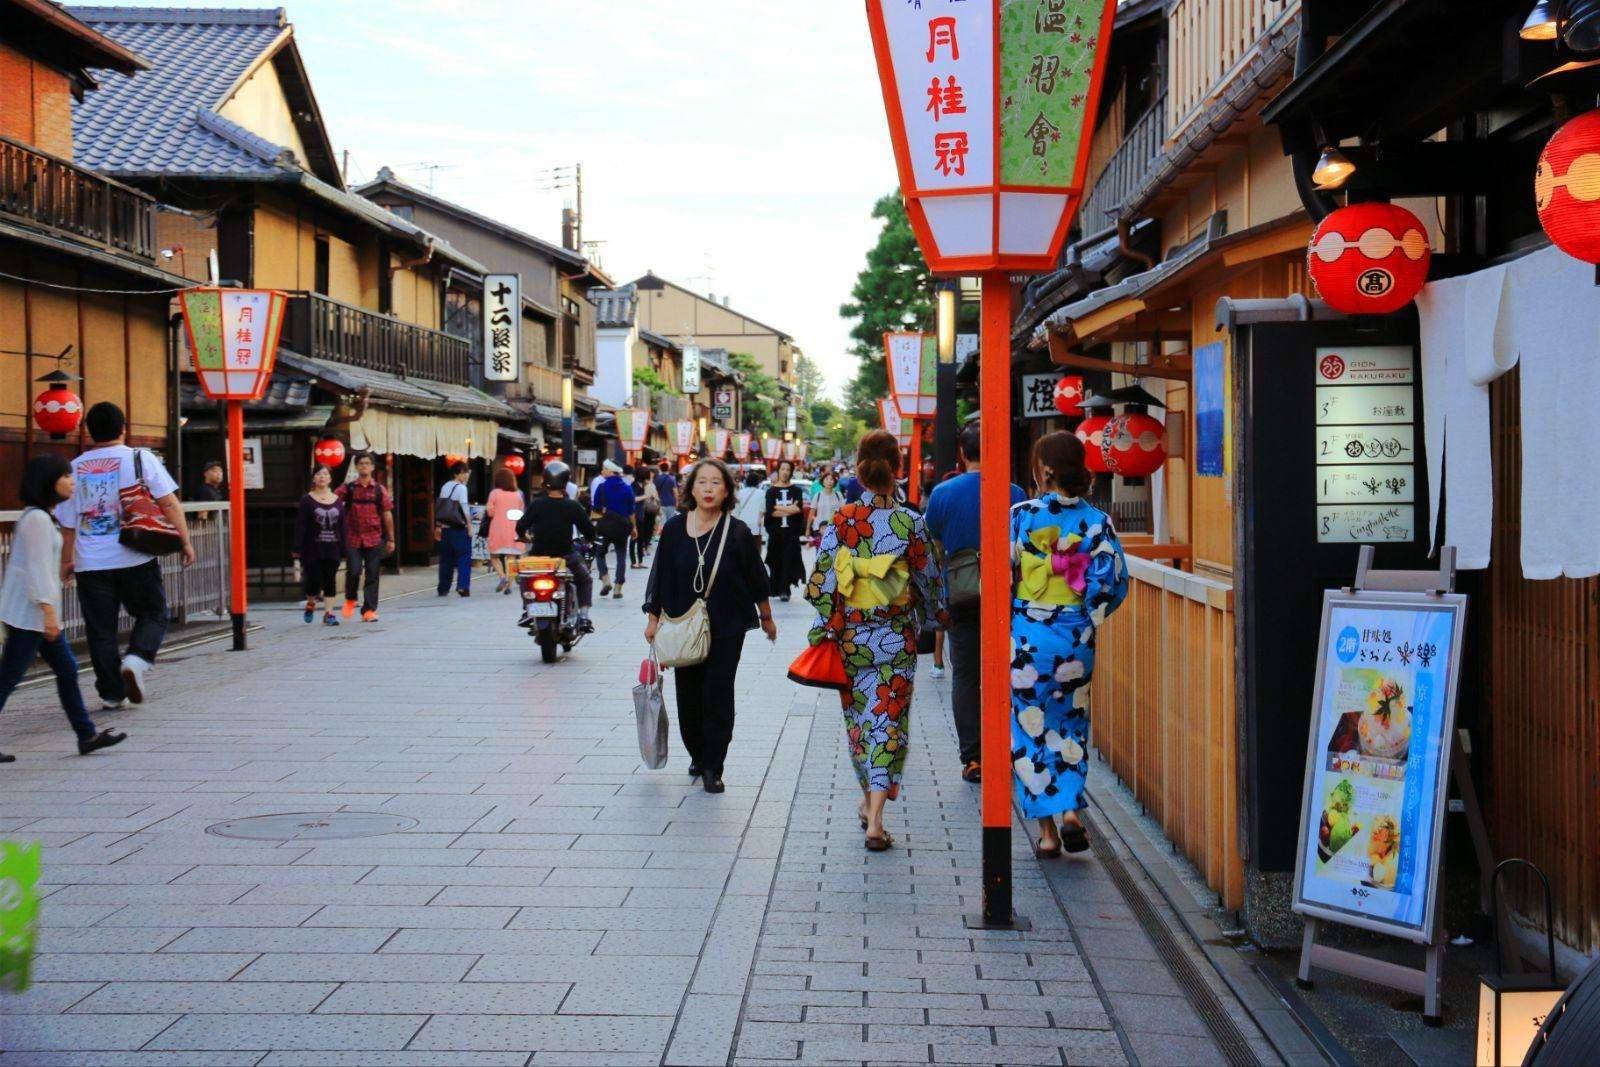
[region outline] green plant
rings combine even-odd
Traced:
[[[654,368],[647,365],[635,366],[632,372],[632,383],[634,387],[643,386],[654,391],[669,391],[671,387]]]

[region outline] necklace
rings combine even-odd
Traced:
[[[715,532],[720,523],[720,519],[702,536],[690,535],[697,557],[697,564],[692,586],[694,591],[697,595],[704,595],[706,590],[705,559],[706,553],[709,548],[709,539]]]

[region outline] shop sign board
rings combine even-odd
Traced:
[[[578,449],[576,452],[576,458],[578,465],[586,467],[591,467],[595,465],[599,462],[598,450],[594,449]]]
[[[1033,419],[1040,418],[1058,417],[1063,414],[1055,405],[1055,393],[1057,385],[1062,376],[1058,373],[1030,374],[1022,376],[1022,417]]]
[[[486,381],[518,382],[521,363],[519,350],[521,309],[520,288],[520,274],[485,274],[483,310],[484,330],[484,377]]]
[[[693,395],[699,393],[702,387],[701,351],[697,345],[687,345],[683,348],[682,357],[682,392],[687,395]]]
[[[1359,927],[1426,944],[1434,942],[1443,827],[1467,599],[1463,594],[1328,591],[1324,595],[1292,907],[1299,914]]]
[[[937,400],[937,339],[935,335],[916,332],[891,332],[884,335],[884,343],[890,390],[904,418],[931,418],[935,412]]]
[[[1401,543],[1414,541],[1417,532],[1415,347],[1409,345],[1319,346],[1315,353],[1315,476],[1317,480],[1317,539],[1319,543]]]
[[[249,490],[259,490],[264,488],[264,468],[261,439],[257,437],[244,437],[241,444],[241,459],[243,471],[242,488]],[[232,443],[225,438],[224,443],[225,451],[231,453]]]

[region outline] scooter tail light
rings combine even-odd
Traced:
[[[554,579],[546,578],[539,578],[531,581],[531,587],[535,592],[548,594],[555,591],[558,584]]]

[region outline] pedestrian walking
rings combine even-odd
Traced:
[[[894,501],[901,452],[895,436],[880,430],[865,434],[858,446],[857,473],[866,491],[859,503],[842,505],[825,531],[805,594],[820,616],[807,637],[812,646],[829,639],[848,651],[843,660],[850,687],[841,694],[847,738],[862,797],[858,813],[868,851],[884,851],[894,843],[883,822],[885,802],[897,798],[906,761],[919,631],[926,625],[943,625],[947,619],[938,551],[928,537],[923,517]]]
[[[87,411],[83,423],[95,446],[72,461],[75,492],[56,507],[55,516],[63,532],[61,575],[65,582],[75,576],[97,691],[107,711],[146,701],[149,676],[167,627],[167,603],[159,559],[122,543],[123,521],[121,494],[141,484],[180,537],[183,566],[193,565],[195,553],[173,480],[159,459],[145,449],[131,449],[124,441],[126,418],[120,406],[102,400]],[[117,636],[119,611],[125,611],[134,620],[126,652],[120,654]]]
[[[964,780],[971,782],[981,781],[980,742],[980,623],[978,593],[978,557],[980,530],[980,463],[981,434],[978,422],[969,422],[958,436],[958,447],[966,471],[933,487],[925,515],[930,536],[939,545],[944,565],[951,622],[944,633],[953,671],[951,687],[951,704]],[[1022,502],[1025,492],[1014,484],[1009,487],[1011,505]],[[935,677],[939,676],[936,650]]]
[[[515,535],[525,542],[530,554],[564,559],[573,577],[579,604],[579,628],[586,633],[592,633],[594,629],[589,617],[592,604],[593,581],[582,553],[575,549],[573,533],[575,527],[584,537],[593,538],[596,534],[587,510],[569,495],[571,471],[568,465],[556,459],[543,468],[543,492],[535,497],[516,524]],[[523,620],[530,624],[533,620],[525,615]]]
[[[756,468],[746,472],[743,484],[738,489],[734,513],[735,517],[744,523],[751,532],[758,547],[761,548],[765,533],[764,515],[765,505],[765,493],[762,487],[764,479],[762,472]]]
[[[635,496],[631,486],[624,481],[622,468],[608,459],[604,465],[605,476],[595,493],[596,529],[599,537],[598,558],[602,586],[600,596],[622,597],[627,575],[629,539],[637,535]],[[614,555],[616,575],[613,581],[608,566],[608,555]]]
[[[663,460],[655,477],[654,482],[661,507],[660,522],[662,526],[678,513],[678,480],[668,461]]]
[[[118,744],[127,736],[115,730],[98,731],[86,707],[78,682],[77,662],[62,632],[62,588],[63,536],[51,511],[74,497],[75,481],[72,465],[59,455],[47,454],[32,457],[23,470],[19,495],[25,507],[14,526],[10,555],[0,590],[0,621],[6,628],[5,644],[0,654],[0,712],[36,656],[42,657],[54,672],[59,701],[77,737],[80,756]],[[15,762],[15,756],[0,752],[0,764]]]
[[[486,540],[491,563],[498,576],[496,591],[508,596],[512,589],[508,559],[522,556],[524,548],[516,531],[516,523],[526,509],[526,501],[523,494],[516,486],[516,478],[509,469],[502,467],[495,471],[493,488],[486,502],[486,517],[488,525]]]
[[[734,685],[746,635],[759,625],[771,642],[777,639],[777,627],[772,615],[766,575],[753,535],[731,513],[736,499],[734,474],[722,461],[706,457],[692,466],[685,481],[681,513],[665,525],[648,581],[644,602],[646,642],[654,642],[663,614],[671,619],[685,615],[699,598],[705,600],[710,639],[708,657],[698,665],[674,667],[680,734],[690,758],[689,779],[700,777],[706,793],[723,793],[725,757],[731,742],[735,720]]]
[[[345,532],[344,503],[332,487],[332,472],[327,466],[318,466],[312,474],[311,488],[300,500],[291,550],[300,567],[303,592],[306,598],[303,614],[305,624],[313,622],[320,604],[324,626],[337,626],[341,622],[331,603],[337,594],[337,571],[345,553]]]
[[[1127,563],[1109,516],[1081,498],[1091,484],[1081,441],[1060,430],[1037,440],[1030,459],[1039,496],[1012,509],[1011,548],[1016,582],[1011,621],[1012,752],[1016,799],[1024,817],[1037,818],[1041,835],[1036,854],[1045,858],[1090,847],[1079,815],[1088,767],[1089,700],[1097,629],[1127,596]],[[1063,816],[1059,832],[1054,820]]]
[[[792,586],[805,582],[805,566],[802,558],[800,540],[803,533],[803,496],[799,487],[792,483],[794,464],[789,460],[781,460],[778,465],[771,483],[767,488],[764,511],[764,523],[767,535],[766,559],[771,591],[786,603],[790,600]]]
[[[644,566],[644,558],[648,553],[662,509],[659,494],[649,468],[642,466],[636,471],[634,482],[637,532],[631,542],[630,554],[633,568],[641,570]]]
[[[224,466],[220,460],[212,459],[205,463],[202,473],[202,484],[197,490],[194,496],[195,502],[219,502],[227,500],[227,491],[224,485]]]
[[[814,485],[814,495],[812,499],[809,530],[814,540],[819,539],[823,529],[829,525],[837,511],[845,503],[838,485],[839,477],[836,471],[830,468],[823,471],[820,477]]]
[[[354,615],[360,595],[361,618],[365,623],[378,620],[381,565],[383,558],[395,551],[395,540],[392,493],[375,478],[376,460],[370,452],[357,454],[353,464],[357,474],[356,480],[340,487],[336,492],[344,506],[346,567],[345,594],[342,616],[347,619]]]
[[[470,466],[459,460],[449,466],[446,479],[439,492],[435,506],[435,531],[439,552],[437,596],[448,597],[453,577],[458,596],[470,597],[472,558],[472,536],[470,498],[465,484],[470,476]]]

